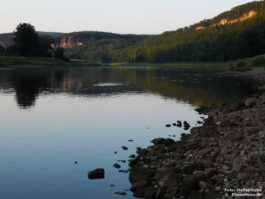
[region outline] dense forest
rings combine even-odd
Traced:
[[[65,34],[59,34],[50,35],[54,40],[54,47],[60,46],[65,48],[66,54],[69,58],[77,58],[88,59],[93,62],[171,62],[194,61],[224,61],[253,56],[265,53],[265,1],[255,1],[234,8],[217,16],[212,19],[204,20],[196,24],[173,31],[166,32],[159,35],[122,35],[110,33],[98,32],[80,32]],[[4,46],[11,41],[12,34],[0,35],[0,44]]]

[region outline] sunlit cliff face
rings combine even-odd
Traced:
[[[257,14],[257,11],[251,10],[247,13],[246,13],[241,17],[236,19],[230,20],[223,18],[225,19],[221,19],[219,23],[212,24],[210,27],[220,26],[228,24],[231,24],[239,22],[244,21],[253,17]],[[204,26],[200,26],[196,27],[196,30],[201,30],[207,28]]]

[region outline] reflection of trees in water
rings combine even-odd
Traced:
[[[167,70],[132,68],[124,68],[120,69],[114,68],[110,69],[106,68],[89,68],[73,69],[69,68],[59,69],[37,69],[20,69],[9,71],[1,75],[10,77],[8,81],[12,83],[11,87],[15,88],[17,102],[20,107],[27,108],[33,106],[40,92],[46,91],[54,93],[59,92],[65,92],[74,95],[80,95],[89,97],[93,97],[104,94],[110,95],[120,93],[133,92],[144,92],[155,93],[170,98],[186,101],[198,105],[222,104],[225,100],[226,102],[234,98],[237,99],[243,96],[252,89],[247,85],[243,85],[239,86],[234,83],[239,82],[232,79],[214,78],[209,79],[210,75],[193,75],[185,71]],[[124,85],[106,87],[94,86],[94,85],[103,82],[119,82]],[[1,81],[0,85],[5,85]]]
[[[39,93],[43,90],[47,89],[47,80],[46,82],[47,75],[48,74],[36,71],[27,71],[27,69],[23,70],[15,70],[11,77],[11,81],[14,87],[16,94],[16,99],[19,106],[24,108],[28,108],[34,105],[37,97]]]

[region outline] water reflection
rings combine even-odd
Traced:
[[[192,104],[201,105],[221,104],[222,103],[239,99],[244,96],[252,90],[251,84],[230,78],[219,77],[215,76],[208,72],[198,70],[179,68],[166,68],[154,67],[142,68],[138,67],[122,68],[99,67],[91,68],[80,67],[78,68],[30,68],[24,69],[0,70],[0,88],[2,91],[15,90],[17,105],[23,108],[28,108],[33,107],[40,93],[59,93],[63,92],[73,95],[79,95],[87,97],[93,97],[101,95],[114,95],[124,93],[133,92],[140,93],[145,92],[158,94],[166,98],[181,100]]]

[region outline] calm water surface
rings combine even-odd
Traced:
[[[165,128],[165,124],[174,122],[178,120],[187,121],[193,126],[202,118],[194,109],[201,105],[221,104],[225,102],[235,101],[249,94],[252,89],[251,83],[236,79],[219,77],[201,69],[165,67],[140,67],[120,68],[100,67],[95,68],[79,67],[72,68],[54,67],[44,67],[30,68],[19,69],[0,69],[0,194],[0,198],[7,199],[57,199],[62,198],[66,199],[133,198],[132,194],[127,190],[127,196],[118,196],[113,193],[117,191],[123,191],[129,188],[128,174],[119,173],[112,165],[119,160],[128,160],[128,156],[135,153],[136,147],[144,147],[150,145],[150,140],[157,137],[166,137],[174,135],[177,141],[184,130],[180,128]],[[88,171],[97,168],[105,168],[106,176],[104,180],[88,180],[87,175]],[[128,167],[127,164],[119,163],[125,171]],[[128,152],[121,149],[124,145],[128,147]],[[127,142],[131,138],[135,142]],[[116,187],[110,187],[112,183]],[[78,164],[73,163],[78,160]]]

